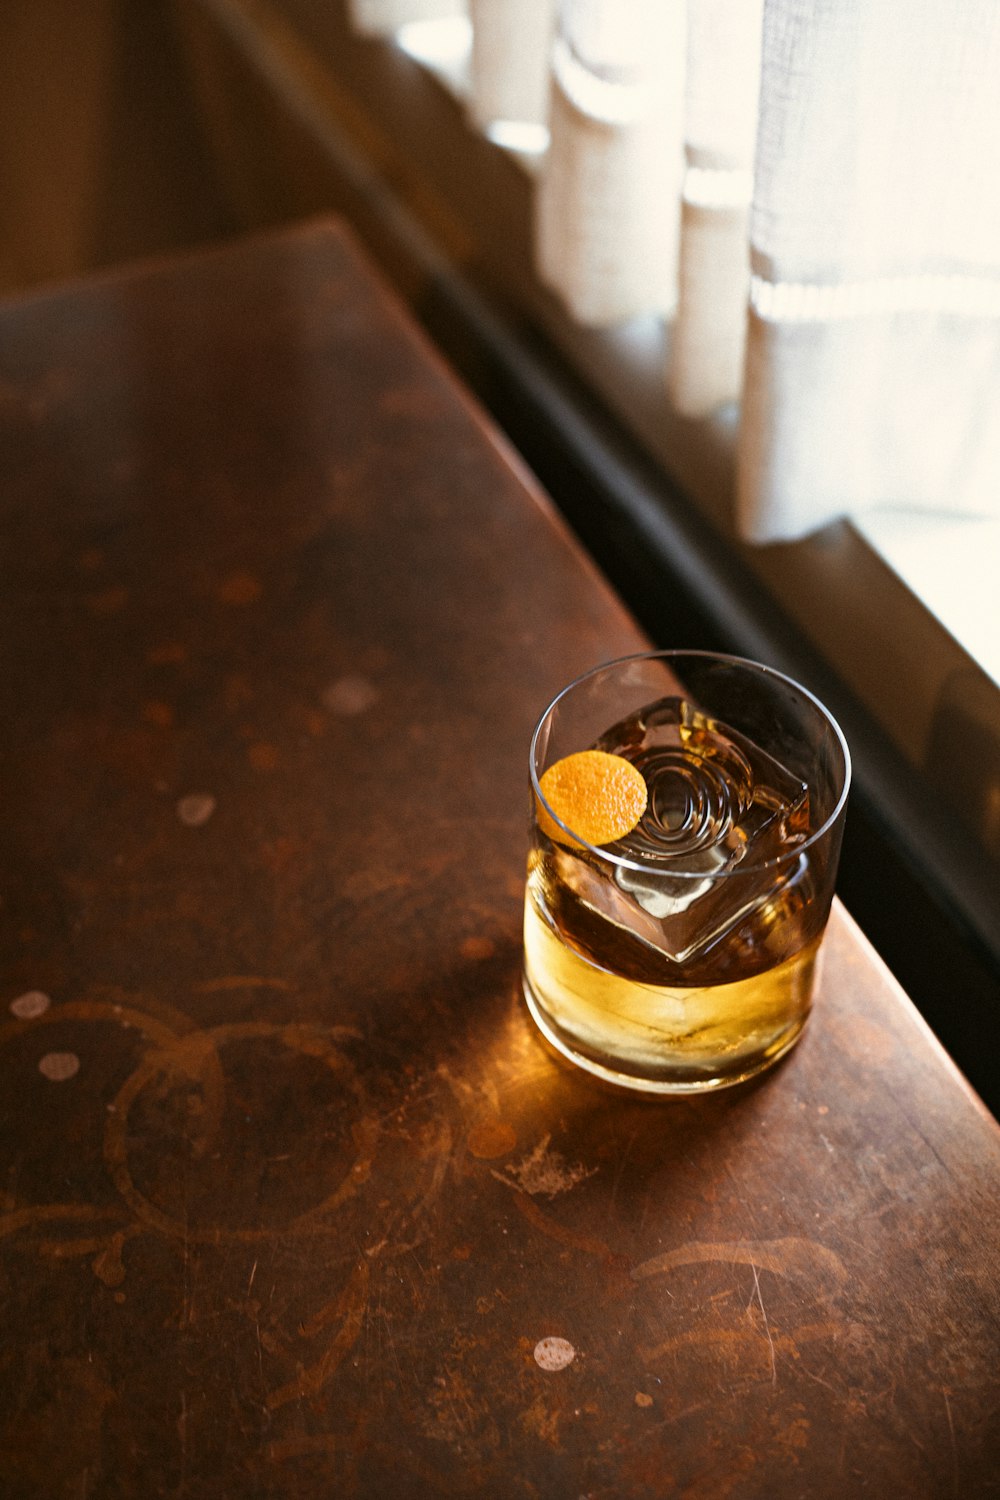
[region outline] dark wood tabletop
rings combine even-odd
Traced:
[[[714,1096],[663,1103],[616,1093],[552,1057],[534,1030],[518,992],[530,731],[553,691],[584,668],[647,643],[523,470],[336,222],[322,221],[6,304],[0,313],[3,796],[0,1253],[0,1495],[54,1500],[356,1496],[675,1497],[693,1500],[1000,1495],[999,1132],[840,906],[834,910],[817,1008],[801,1045],[764,1080]]]

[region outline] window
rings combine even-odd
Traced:
[[[532,190],[544,136],[493,129],[491,140],[467,110],[468,27],[461,20],[404,29],[395,39],[360,38],[332,0],[186,0],[179,6],[190,61],[222,174],[247,224],[329,207],[344,211],[463,374],[506,428],[659,644],[691,646],[712,630],[715,643],[768,659],[810,682],[840,716],[854,750],[857,774],[845,861],[844,898],[975,1082],[984,1033],[996,1035],[1000,969],[1000,613],[993,602],[999,523],[873,513],[862,522],[837,521],[799,540],[760,546],[740,541],[732,522],[735,408],[693,420],[677,413],[664,388],[671,323],[651,313],[604,329],[582,327],[540,282],[534,265]],[[964,995],[962,1015],[951,1004],[956,983]]]

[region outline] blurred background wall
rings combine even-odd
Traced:
[[[174,9],[168,0],[6,0],[0,15],[0,295],[130,259],[205,241],[228,233],[235,227],[219,188],[198,118]]]

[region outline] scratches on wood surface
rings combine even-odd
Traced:
[[[340,1315],[342,1320],[335,1336],[317,1360],[301,1369],[296,1378],[273,1390],[266,1397],[266,1407],[272,1411],[300,1398],[316,1395],[332,1377],[360,1334],[368,1301],[370,1276],[369,1262],[363,1257],[356,1265],[344,1291],[337,1301],[336,1311],[322,1308],[303,1330],[303,1337],[308,1337],[322,1328],[335,1316]]]
[[[766,1270],[785,1276],[813,1280],[818,1276],[839,1285],[847,1283],[849,1273],[839,1255],[821,1243],[800,1237],[784,1237],[771,1240],[718,1242],[688,1242],[647,1260],[634,1268],[632,1275],[637,1282],[671,1272],[679,1267],[708,1262],[749,1265],[758,1270]]]

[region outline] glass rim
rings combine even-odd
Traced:
[[[603,662],[578,675],[555,695],[541,714],[531,738],[529,750],[529,773],[533,794],[555,824],[569,835],[573,844],[620,868],[646,874],[653,871],[666,879],[720,880],[755,871],[777,868],[796,861],[827,834],[842,815],[848,798],[852,776],[852,760],[847,740],[837,720],[816,695],[785,673],[754,660],[720,652],[679,648],[632,653]],[[595,675],[636,662],[677,660],[681,658],[700,658],[750,670],[755,673],[784,683],[811,703],[832,731],[840,747],[844,762],[843,782],[834,807],[824,822],[805,839],[784,853],[758,862],[742,862],[723,870],[711,872],[666,868],[610,852],[609,848],[589,843],[556,814],[541,792],[536,767],[536,747],[544,725],[563,698]]]

